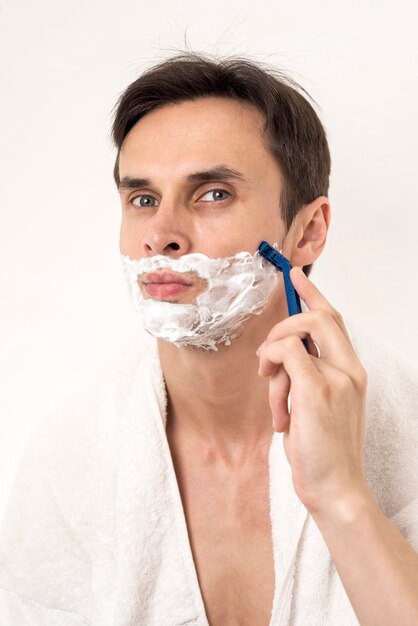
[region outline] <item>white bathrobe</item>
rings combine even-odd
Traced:
[[[39,425],[24,456],[2,528],[0,560],[0,626],[71,626],[84,623],[93,626],[208,626],[191,550],[181,498],[165,432],[166,414],[165,388],[155,340],[138,331],[81,390]],[[418,376],[376,340],[349,324],[354,347],[369,376],[366,421],[366,470],[368,483],[383,511],[396,525],[418,551]],[[282,446],[282,435],[274,432],[269,453],[270,502],[275,572],[275,589],[270,626],[350,626],[358,623],[319,530],[293,491],[290,468]]]

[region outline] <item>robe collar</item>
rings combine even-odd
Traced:
[[[120,463],[117,497],[117,528],[120,569],[117,582],[119,608],[115,606],[115,615],[119,609],[134,624],[160,624],[209,626],[192,553],[183,506],[166,434],[167,402],[165,387],[156,341],[152,341],[134,376],[126,412],[120,429],[123,453]],[[269,452],[269,493],[275,575],[275,587],[270,626],[286,625],[290,614],[294,567],[298,547],[308,512],[295,494],[289,465],[283,447],[282,435],[274,432]]]

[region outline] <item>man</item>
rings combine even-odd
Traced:
[[[2,609],[11,624],[208,625],[412,625],[418,623],[417,486],[417,388],[415,378],[370,339],[352,330],[307,276],[324,247],[331,218],[328,198],[329,154],[324,130],[311,106],[290,82],[244,60],[217,61],[186,54],[152,68],[128,88],[118,103],[113,130],[118,153],[114,172],[122,203],[120,248],[133,300],[142,325],[153,337],[137,337],[97,381],[41,426],[25,459],[5,527]],[[283,283],[255,254],[262,239],[276,244],[293,266],[290,279],[305,304],[302,314],[288,317]]]

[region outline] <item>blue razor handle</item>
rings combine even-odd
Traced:
[[[290,276],[290,271],[292,266],[287,258],[280,253],[268,243],[266,241],[262,241],[258,249],[258,253],[267,261],[277,269],[283,273],[284,283],[288,309],[289,316],[301,313],[302,312],[300,298],[293,285]],[[303,343],[309,354],[308,345],[306,339],[302,339]]]

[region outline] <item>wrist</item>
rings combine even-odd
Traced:
[[[379,510],[376,501],[369,489],[365,486],[351,491],[339,494],[309,513],[319,527],[330,524],[334,527],[349,527],[355,524],[369,516],[374,514]]]

